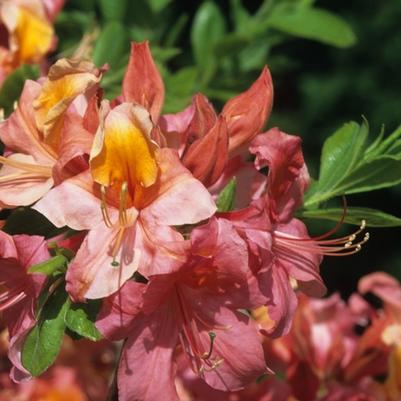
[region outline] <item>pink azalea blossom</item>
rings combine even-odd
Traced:
[[[233,391],[242,388],[246,383],[267,371],[257,327],[248,316],[236,309],[251,306],[247,293],[246,245],[227,223],[213,220],[209,225],[195,229],[192,238],[192,253],[188,260],[174,273],[151,276],[147,285],[128,281],[120,291],[105,302],[96,326],[108,337],[114,340],[128,337],[124,345],[118,373],[119,400],[126,401],[134,399],[146,401],[159,400],[178,400],[174,382],[176,367],[174,360],[177,346],[181,345],[194,372],[204,379],[208,385],[218,390]]]
[[[36,302],[45,281],[46,277],[40,274],[28,274],[27,270],[31,266],[49,259],[49,253],[47,248],[47,244],[43,237],[36,236],[18,235],[12,236],[0,231],[0,310],[8,327],[10,340],[9,351],[9,357],[14,366],[11,372],[11,377],[16,381],[20,381],[30,376],[21,363],[20,354],[23,341],[28,332],[36,324],[35,314]]]

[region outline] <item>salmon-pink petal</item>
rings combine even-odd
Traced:
[[[95,94],[90,97],[87,104],[83,118],[82,124],[84,129],[85,129],[92,134],[95,135],[99,125],[99,110],[102,98],[103,98],[103,90],[100,88],[98,88]]]
[[[94,136],[84,128],[82,119],[78,114],[66,113],[64,120],[64,124],[63,133],[60,144],[60,152],[59,157],[53,169],[53,173],[56,181],[60,182],[89,168],[88,160]]]
[[[141,201],[144,204],[138,208],[144,208],[141,213],[149,221],[153,220],[155,224],[164,225],[176,225],[193,224],[208,218],[215,212],[216,208],[211,196],[203,185],[197,180],[192,175],[181,163],[176,152],[169,149],[159,149],[156,153],[157,162],[160,169],[160,179],[158,184],[156,184],[154,189],[150,188],[149,194],[145,193]]]
[[[85,230],[90,229],[103,221],[101,210],[100,199],[94,194],[93,183],[90,173],[87,171],[65,181],[47,193],[33,208],[43,215],[57,227],[62,227],[67,226],[76,230]]]
[[[221,114],[226,120],[228,125],[229,141],[229,151],[232,154],[244,144],[249,142],[260,132],[269,116],[271,111],[273,100],[273,87],[270,72],[266,66],[259,77],[248,90],[227,102],[224,107]]]
[[[17,153],[22,153],[33,156],[36,162],[42,165],[47,165],[51,166],[55,163],[57,156],[51,148],[43,142],[41,135],[36,126],[33,108],[32,105],[34,100],[40,92],[41,88],[40,84],[30,80],[26,80],[17,108],[5,121],[0,124],[0,139],[8,148]]]
[[[221,116],[214,126],[202,137],[198,139],[190,145],[182,160],[183,164],[191,171],[195,178],[199,179],[207,187],[213,185],[219,178],[225,169],[228,159],[228,136],[227,125],[224,119]]]
[[[127,281],[118,292],[105,299],[102,304],[102,307],[96,319],[96,326],[103,336],[114,341],[126,338],[130,335],[132,324],[137,316],[141,312],[143,301],[143,294],[147,287],[145,284],[139,283],[132,281]]]
[[[193,97],[192,102],[193,107],[194,111],[191,121],[189,122],[188,126],[182,134],[181,142],[188,147],[194,142],[202,138],[216,125],[217,119],[217,115],[213,107],[206,97],[199,93]],[[225,118],[220,117],[221,121]]]
[[[250,318],[239,312],[235,312],[223,307],[219,311],[214,314],[214,322],[216,326],[213,330],[216,336],[214,342],[210,360],[218,365],[213,369],[208,369],[204,371],[204,379],[210,386],[218,390],[229,391],[234,391],[242,389],[248,383],[255,380],[259,376],[268,372],[266,365],[258,327]],[[201,334],[201,340],[205,349],[210,349],[210,338],[206,327]],[[208,319],[208,314],[206,310],[196,310],[202,318]]]
[[[178,339],[178,332],[174,317],[166,308],[162,308],[157,312],[148,316],[143,316],[137,319],[136,323],[132,328],[131,333],[123,348],[118,370],[119,401],[179,401],[175,387],[174,380],[176,367],[173,363],[173,357]]]
[[[297,304],[297,298],[290,284],[289,278],[284,268],[279,265],[279,263],[275,263],[272,267],[271,272],[271,281],[272,301],[267,305],[269,317],[275,322],[275,327],[267,335],[274,337],[279,337],[287,334],[291,327],[291,323],[294,315]]]
[[[102,222],[90,230],[77,253],[75,258],[70,265],[66,275],[67,283],[67,290],[72,297],[76,300],[103,298],[117,291],[138,269],[141,258],[141,249],[135,247],[135,226],[127,228],[109,228]]]
[[[250,152],[256,154],[255,164],[259,169],[265,166],[269,166],[269,171],[267,181],[267,199],[269,206],[271,216],[274,221],[286,222],[291,218],[295,210],[302,202],[303,194],[309,183],[309,176],[305,165],[301,147],[301,139],[296,136],[287,135],[275,127],[266,133],[259,135],[253,140],[250,148]]]
[[[38,200],[50,190],[53,185],[53,179],[51,176],[51,168],[49,167],[38,165],[32,156],[14,153],[0,161],[4,163],[3,167],[0,170],[0,202],[8,207],[25,206],[31,205]]]
[[[128,67],[123,81],[122,92],[124,101],[136,103],[145,107],[150,113],[154,122],[157,123],[164,101],[164,85],[160,74],[153,60],[149,47],[149,43],[147,41],[140,43],[131,43],[131,52]]]

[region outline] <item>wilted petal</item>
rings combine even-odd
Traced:
[[[63,59],[56,62],[50,69],[47,79],[43,84],[41,92],[34,102],[35,115],[37,126],[43,133],[46,142],[50,144],[57,150],[59,146],[61,130],[63,125],[63,115],[75,98],[82,94],[86,93],[97,85],[101,78],[101,73],[91,62]]]
[[[229,137],[229,150],[231,154],[240,148],[244,144],[251,141],[261,130],[269,117],[271,111],[273,99],[273,88],[270,73],[266,66],[259,77],[249,89],[243,93],[227,102],[224,107],[221,114],[227,121]]]
[[[122,93],[124,101],[136,103],[143,106],[150,112],[153,122],[157,123],[164,101],[164,85],[159,72],[153,60],[149,47],[149,43],[147,41],[140,43],[131,43],[131,53],[128,66],[123,82]]]

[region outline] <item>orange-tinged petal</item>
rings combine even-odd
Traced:
[[[91,154],[90,163],[92,174],[96,182],[107,187],[115,185],[119,188],[125,182],[128,186],[129,192],[132,198],[138,186],[148,187],[155,183],[158,175],[158,169],[154,154],[157,147],[150,139],[150,133],[152,125],[148,112],[141,106],[123,103],[108,113],[103,123],[97,132]]]
[[[389,374],[387,380],[385,384],[388,394],[390,400],[395,401],[400,399],[401,395],[401,344],[397,344],[389,356]]]
[[[35,117],[38,128],[42,131],[46,142],[57,148],[60,138],[60,133],[63,123],[63,114],[77,96],[86,93],[97,85],[101,78],[101,73],[92,63],[83,61],[61,59],[55,64],[50,69],[47,80],[43,84],[41,92],[34,102]]]

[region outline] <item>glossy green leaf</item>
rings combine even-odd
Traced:
[[[337,191],[339,194],[348,194],[366,192],[374,190],[393,186],[401,182],[401,158],[390,156],[381,156],[366,162],[357,168],[342,182]]]
[[[370,227],[396,227],[401,226],[401,218],[386,213],[378,210],[360,207],[349,207],[347,211],[344,221],[349,224],[360,225],[362,220],[366,220],[366,225]],[[297,216],[304,218],[328,220],[339,222],[344,212],[342,208],[329,208],[327,209],[305,210],[299,212]]]
[[[98,341],[103,337],[97,329],[94,323],[97,315],[101,306],[100,302],[94,301],[90,301],[85,304],[73,304],[66,314],[65,321],[66,324],[69,329],[83,337],[87,338],[93,341]]]
[[[219,39],[223,37],[226,31],[226,25],[224,17],[216,4],[209,1],[207,1],[200,6],[194,18],[194,19],[191,31],[191,41],[193,53],[197,64],[199,66],[203,81],[206,82],[212,77],[217,66],[217,61],[218,59],[214,53],[214,46]]]
[[[37,273],[41,273],[49,276],[58,271],[65,271],[68,261],[66,257],[62,255],[56,255],[50,259],[41,263],[33,265],[29,268],[28,273],[32,274]]]
[[[114,20],[123,21],[127,13],[127,0],[99,0],[100,9],[103,17],[108,20]]]
[[[149,0],[149,4],[153,12],[159,12],[163,10],[172,0]]]
[[[355,122],[350,122],[345,124],[325,141],[322,151],[320,169],[319,180],[306,195],[305,200],[305,206],[325,200],[336,194],[336,189],[358,163],[362,158],[363,149],[368,133],[368,127],[365,121],[360,125]]]
[[[61,345],[65,329],[65,317],[70,305],[70,301],[68,295],[63,288],[58,288],[47,301],[42,310],[37,324],[29,333],[22,348],[22,364],[33,376],[37,376],[44,372],[55,360],[59,352]]]
[[[128,33],[124,25],[117,21],[110,21],[104,27],[95,44],[93,55],[93,61],[97,66],[101,66],[106,63],[113,67],[118,65],[121,59],[129,50]]]
[[[220,193],[216,202],[217,206],[219,212],[227,212],[233,210],[234,206],[236,191],[236,189],[237,183],[235,178],[233,178],[225,187]]]
[[[356,42],[356,36],[347,22],[340,17],[324,9],[305,7],[301,7],[284,3],[279,3],[273,10],[268,20],[268,25],[282,32],[299,37],[314,40],[334,46],[343,48],[353,46]]]
[[[27,79],[37,79],[39,75],[39,71],[37,66],[23,65],[14,71],[6,78],[1,87],[0,94],[0,108],[3,108],[7,117],[13,110],[14,102],[18,100],[22,91],[24,84]]]

